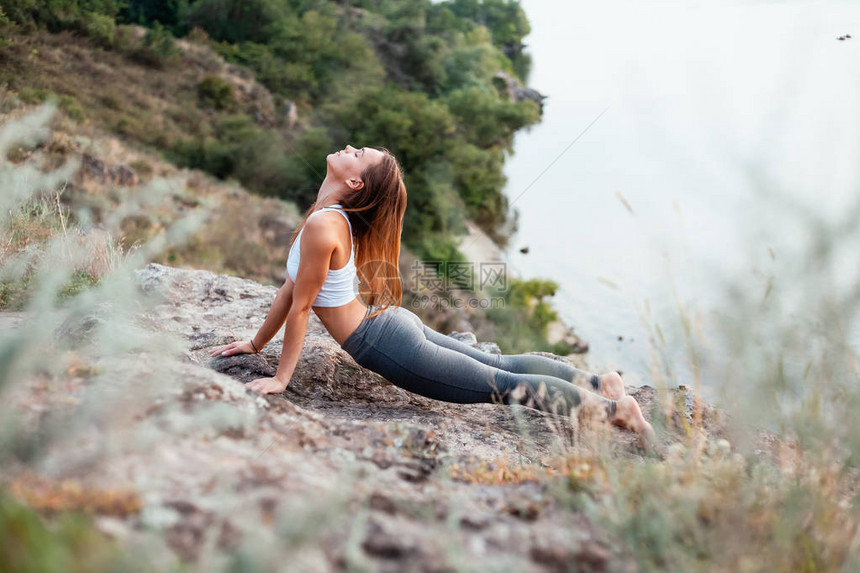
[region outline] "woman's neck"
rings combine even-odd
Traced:
[[[341,202],[341,197],[345,191],[344,186],[340,185],[333,181],[327,176],[323,182],[319,190],[315,206],[319,207],[328,206],[333,204],[337,204]]]

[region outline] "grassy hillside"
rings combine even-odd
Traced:
[[[129,148],[122,139],[94,128],[87,130],[63,113],[53,115],[41,140],[11,146],[2,161],[8,169],[30,170],[34,173],[61,173],[63,178],[52,188],[46,188],[26,202],[8,210],[11,217],[0,259],[7,267],[16,257],[25,262],[16,277],[7,275],[0,282],[0,308],[20,309],[33,290],[31,268],[47,245],[58,238],[78,235],[77,244],[88,253],[88,262],[79,266],[76,276],[81,285],[69,285],[70,295],[88,284],[94,284],[122,258],[151,241],[179,231],[173,227],[188,214],[201,213],[200,225],[182,241],[151,254],[148,259],[166,264],[202,267],[225,273],[247,276],[266,284],[282,283],[286,244],[300,217],[295,205],[275,198],[256,197],[234,182],[222,182],[198,170],[181,169],[147,151]],[[0,88],[0,125],[32,116],[32,106],[23,105],[14,94]]]
[[[504,152],[510,148],[515,130],[540,120],[539,103],[513,100],[498,72],[526,78],[529,63],[520,43],[529,26],[518,2],[359,2],[347,7],[332,1],[209,1],[165,3],[139,2],[10,1],[2,0],[4,42],[0,52],[0,81],[32,103],[54,92],[73,117],[109,129],[129,141],[155,148],[177,165],[201,168],[219,178],[235,178],[252,191],[289,200],[304,208],[313,199],[324,171],[324,156],[344,144],[385,146],[399,157],[406,171],[410,200],[403,240],[419,257],[457,259],[455,234],[462,233],[465,217],[475,220],[498,244],[505,244],[513,223],[502,191]],[[217,51],[229,64],[213,56]]]

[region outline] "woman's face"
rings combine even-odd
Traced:
[[[344,149],[330,154],[326,157],[328,174],[341,181],[360,180],[360,176],[364,169],[381,161],[384,155],[381,151],[368,147],[357,149],[348,144]]]

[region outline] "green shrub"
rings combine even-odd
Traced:
[[[120,0],[0,0],[0,9],[8,19],[28,29],[36,27],[43,27],[54,33],[66,30],[72,30],[88,34],[88,27],[94,18],[103,17],[113,22],[119,8]],[[104,28],[105,24],[103,21],[98,27]]]
[[[58,104],[59,108],[64,110],[70,118],[81,123],[85,118],[85,114],[81,105],[75,97],[68,95],[61,95],[58,100]]]
[[[0,309],[15,311],[21,310],[26,306],[27,298],[31,289],[31,277],[28,275],[23,277],[18,277],[8,278],[0,280]]]
[[[187,35],[186,39],[191,42],[201,44],[205,44],[209,42],[209,36],[206,31],[201,28],[197,27],[193,27]]]
[[[22,87],[18,93],[18,98],[25,103],[34,104],[43,103],[54,94],[50,90],[38,88]]]
[[[175,61],[180,51],[170,30],[165,28],[157,21],[152,28],[148,29],[143,39],[142,45],[132,52],[133,59],[145,65],[158,69],[162,69],[168,66],[171,62]]]
[[[114,50],[124,53],[132,53],[141,42],[136,36],[134,30],[135,30],[134,26],[126,25],[116,25],[112,45]]]
[[[416,252],[421,259],[427,261],[444,261],[461,262],[465,261],[465,257],[457,249],[458,244],[449,234],[431,234],[422,238],[417,247]]]
[[[101,278],[84,271],[75,270],[66,282],[60,289],[57,296],[60,300],[72,297],[88,288],[99,284]]]
[[[258,134],[246,142],[237,149],[236,162],[232,175],[247,187],[260,193],[275,196],[285,196],[284,183],[290,175],[291,165],[288,161],[283,139],[279,133],[262,129]]]
[[[90,13],[84,19],[84,24],[87,35],[99,45],[106,48],[112,48],[116,31],[116,25],[113,17],[104,14]]]
[[[300,205],[309,204],[316,198],[326,168],[325,157],[335,146],[333,139],[326,128],[317,127],[306,130],[301,135],[296,143],[286,146],[289,154],[286,160],[287,172],[282,186],[289,190],[292,198]],[[280,196],[286,196],[285,192]]]
[[[250,42],[267,43],[285,16],[284,3],[273,0],[199,0],[191,5],[187,17],[187,26],[202,28],[213,40],[233,43]]]
[[[514,103],[502,98],[491,83],[484,86],[472,86],[451,92],[447,99],[450,110],[460,121],[462,130],[468,141],[480,148],[488,148],[498,146],[512,150],[513,135],[515,131],[540,120],[540,109],[536,103],[529,101]]]
[[[2,49],[11,43],[11,33],[12,23],[3,11],[2,7],[0,7],[0,49]]]
[[[516,353],[536,350],[547,351],[560,350],[557,345],[550,346],[546,340],[548,323],[558,320],[558,316],[546,299],[555,295],[559,285],[552,280],[536,279],[523,280],[514,278],[508,281],[507,289],[498,293],[488,293],[494,296],[502,296],[505,303],[502,308],[491,308],[487,310],[487,317],[493,321],[496,341],[504,353]],[[569,350],[562,353],[567,354]]]
[[[205,105],[212,107],[217,110],[227,110],[233,107],[235,100],[232,85],[227,82],[219,76],[212,74],[208,74],[197,84],[197,92],[199,100]]]

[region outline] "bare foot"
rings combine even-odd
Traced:
[[[608,399],[619,400],[626,395],[626,391],[624,383],[620,375],[617,372],[613,371],[599,376],[599,393]]]
[[[614,425],[632,430],[639,435],[639,445],[645,449],[650,449],[656,444],[655,433],[651,424],[646,421],[636,400],[631,396],[622,396],[617,402],[616,415],[611,421]]]

